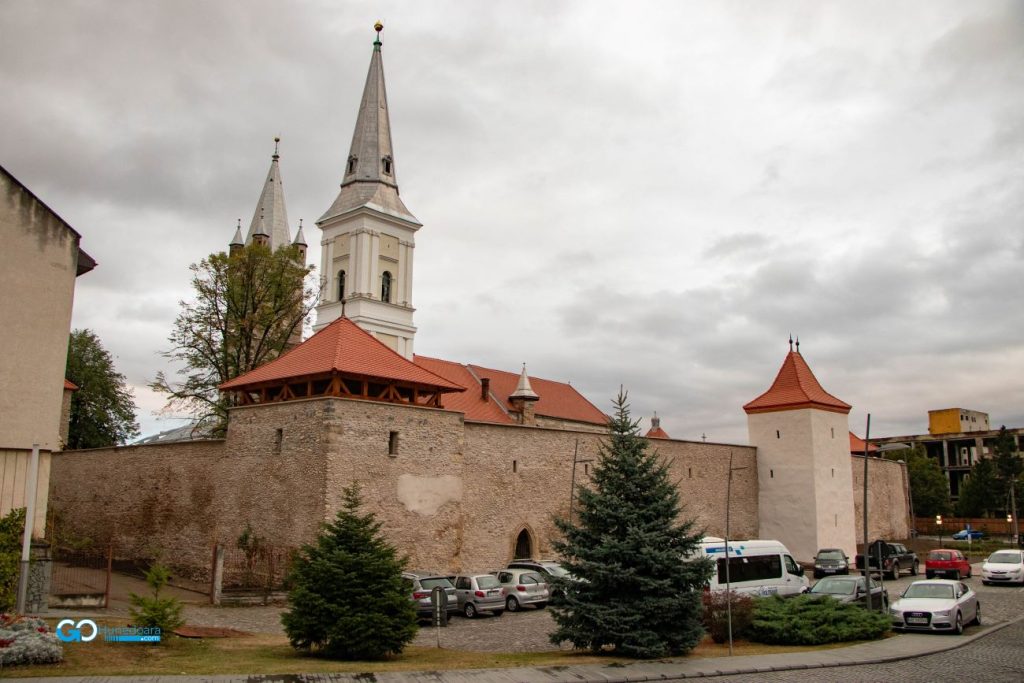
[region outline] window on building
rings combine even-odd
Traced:
[[[356,156],[353,155],[348,158],[347,171],[348,174],[354,173],[356,168],[357,160]]]
[[[275,437],[274,454],[278,455],[281,453],[283,441],[283,428],[277,428],[276,430]]]
[[[345,292],[346,271],[340,270],[337,275],[338,287],[338,301],[344,300]]]
[[[778,440],[779,439],[781,438],[780,430],[776,430],[776,434]]]
[[[392,275],[389,271],[385,271],[382,276],[381,295],[381,300],[385,302],[391,302],[391,297],[392,283],[393,279]]]
[[[384,156],[382,159],[382,167],[384,173],[390,175],[392,172],[392,158],[389,156]]]
[[[398,453],[399,443],[399,432],[395,431],[390,431],[389,433],[388,454],[395,457]]]
[[[516,473],[517,471],[517,460],[513,460],[512,467],[513,473]]]

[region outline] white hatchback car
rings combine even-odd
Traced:
[[[981,613],[977,595],[967,584],[959,581],[935,579],[915,582],[908,587],[897,601],[890,605],[890,614],[893,630],[916,630],[950,632],[962,635],[965,624],[981,624]]]
[[[999,550],[990,555],[983,565],[982,570],[982,580],[985,585],[996,583],[1019,583],[1024,584],[1024,551],[1016,550]]]

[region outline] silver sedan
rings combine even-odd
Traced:
[[[897,601],[890,605],[890,616],[894,630],[913,630],[947,632],[962,634],[965,624],[981,624],[980,606],[977,595],[967,584],[957,580],[932,580],[918,581],[910,585]]]

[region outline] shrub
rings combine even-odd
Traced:
[[[25,524],[25,508],[18,508],[10,511],[6,516],[0,518],[0,612],[10,611],[15,608],[17,596],[17,589],[20,570],[20,554]]]
[[[703,595],[703,624],[715,643],[725,643],[728,638],[728,608],[726,591],[706,591]],[[754,608],[754,600],[748,595],[732,591],[732,629],[734,639],[743,636],[751,624]]]
[[[756,599],[753,618],[748,631],[748,639],[768,644],[811,645],[858,640],[878,639],[891,629],[890,620],[887,614],[870,611],[857,604],[839,602],[828,597],[818,599],[810,596],[799,596],[790,598],[774,597]]]
[[[417,629],[416,612],[401,576],[404,562],[396,556],[396,550],[387,543],[373,514],[358,514],[361,503],[358,486],[354,484],[343,490],[344,502],[334,521],[323,526],[315,544],[304,546],[292,566],[290,573],[289,611],[282,615],[282,623],[292,647],[302,650],[314,650],[326,657],[351,660],[380,659],[391,654],[398,654],[415,636]]]
[[[0,667],[21,664],[42,664],[58,662],[63,659],[63,650],[61,644],[42,619],[19,617],[6,614],[0,614]]]
[[[131,593],[130,600],[133,607],[130,611],[135,626],[151,628],[159,628],[162,635],[168,634],[182,625],[184,621],[181,614],[182,608],[180,601],[172,597],[160,598],[160,590],[169,582],[170,574],[168,567],[155,562],[146,573],[146,581],[153,590],[153,595],[149,597],[141,596]]]

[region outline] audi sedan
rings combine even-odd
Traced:
[[[893,630],[898,631],[904,630],[963,633],[965,624],[981,624],[980,606],[977,595],[967,584],[959,581],[939,579],[914,582],[909,586],[899,599],[890,605],[890,614]]]

